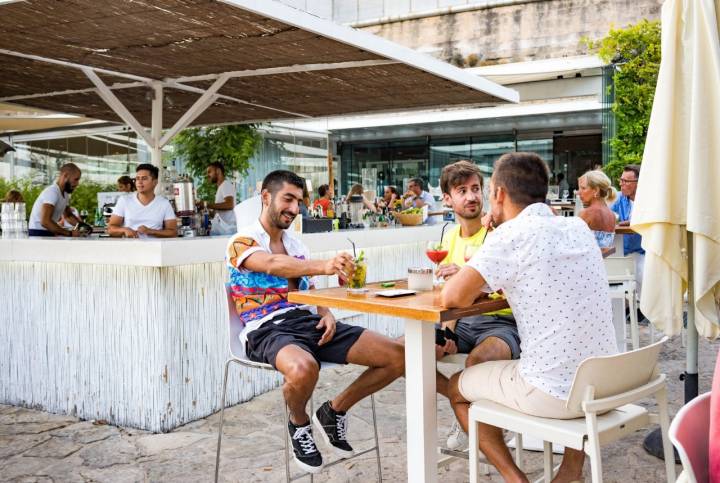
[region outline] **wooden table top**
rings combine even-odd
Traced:
[[[436,288],[432,291],[419,292],[414,295],[391,298],[374,295],[377,291],[389,289],[381,287],[378,282],[367,286],[368,292],[356,295],[348,293],[345,287],[332,288],[292,292],[287,295],[290,302],[369,313],[373,313],[436,323],[503,309],[509,307],[507,301],[503,299],[483,299],[471,306],[463,308],[450,309],[443,307],[440,303],[441,288]],[[407,288],[407,280],[395,281],[395,286],[390,289],[402,289]]]
[[[626,235],[630,235],[635,234],[637,233],[628,226],[621,226],[617,225],[615,229],[615,233],[617,234]]]

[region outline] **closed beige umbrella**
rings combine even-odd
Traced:
[[[688,299],[687,338],[685,384],[685,402],[698,395],[698,333],[713,340],[718,334],[718,297],[720,290],[720,193],[717,184],[720,179],[720,44],[717,13],[720,0],[666,0],[662,9],[662,58],[637,191],[631,219],[631,228],[643,235],[642,245],[646,252],[640,307],[644,314],[657,328],[670,335],[679,334],[683,324],[683,297],[687,289]],[[645,438],[644,449],[662,459],[663,453],[660,432],[655,430]]]
[[[720,331],[717,302],[720,291],[720,175],[720,43],[718,35],[718,15],[720,1],[706,0],[666,0],[662,10],[662,59],[631,222],[631,227],[643,236],[642,246],[646,251],[641,310],[654,325],[669,335],[679,334],[682,326],[682,298],[689,280],[694,283],[694,293],[690,305],[695,307],[695,324],[700,335],[714,339]],[[694,238],[692,270],[688,268],[687,234]]]

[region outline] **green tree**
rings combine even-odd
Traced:
[[[595,51],[603,61],[616,66],[613,78],[614,100],[611,109],[614,114],[617,128],[615,136],[610,140],[612,154],[611,159],[604,169],[611,179],[617,180],[625,164],[641,164],[661,58],[661,30],[659,21],[644,20],[622,29],[611,29],[606,37],[598,41],[585,41],[591,51]]]
[[[84,181],[81,179],[80,183],[71,195],[70,204],[73,208],[76,208],[79,212],[83,210],[87,211],[89,216],[89,220],[94,220],[94,214],[97,207],[97,193],[102,192],[112,192],[117,191],[117,186],[114,184],[105,185],[92,181],[86,180]]]
[[[193,128],[184,130],[175,138],[174,147],[177,156],[183,159],[190,174],[195,178],[203,179],[197,190],[200,199],[213,199],[217,187],[208,182],[205,176],[207,167],[211,163],[217,161],[223,163],[227,175],[237,174],[242,176],[246,175],[250,165],[249,161],[261,144],[262,137],[257,131],[254,125],[233,125],[217,127]]]

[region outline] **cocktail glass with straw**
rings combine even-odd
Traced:
[[[367,291],[366,284],[366,279],[367,267],[365,259],[364,251],[361,249],[358,255],[354,242],[348,238],[353,248],[353,260],[355,267],[353,273],[347,281],[347,289],[348,293],[355,294],[364,293]]]
[[[435,273],[439,268],[439,264],[448,256],[448,248],[443,244],[444,232],[448,224],[447,222],[442,228],[440,240],[439,242],[432,241],[428,242],[426,250],[426,255],[435,265]],[[434,274],[433,277],[433,285],[441,285],[443,281]]]

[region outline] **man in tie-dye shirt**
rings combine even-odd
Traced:
[[[286,230],[298,214],[303,198],[304,180],[290,171],[278,170],[267,175],[263,182],[261,195],[263,208],[259,220],[242,228],[229,240],[226,257],[233,299],[238,313],[245,326],[240,336],[249,360],[270,364],[284,375],[283,393],[290,413],[288,428],[292,442],[295,462],[304,470],[315,474],[323,467],[322,457],[315,444],[306,407],[317,381],[321,361],[344,364],[349,363],[367,366],[367,370],[335,398],[324,403],[312,417],[324,440],[342,457],[350,457],[354,451],[347,441],[347,410],[363,398],[384,387],[404,373],[404,354],[402,345],[386,337],[362,328],[337,322],[328,308],[289,303],[286,296],[290,290],[305,290],[313,287],[313,277],[320,275],[337,275],[346,279],[355,270],[351,257],[344,253],[329,260],[310,260],[308,250],[301,241]]]

